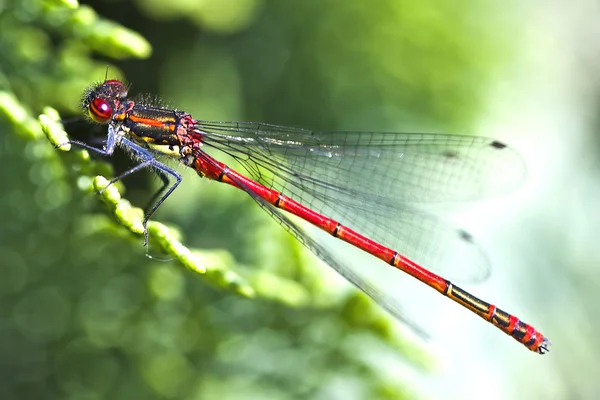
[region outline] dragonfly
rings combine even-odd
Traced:
[[[466,271],[487,272],[487,259],[468,233],[445,224],[419,206],[424,203],[470,200],[505,191],[519,182],[525,173],[521,157],[505,143],[491,138],[440,134],[372,132],[319,132],[254,122],[216,122],[197,120],[186,112],[137,102],[128,97],[128,86],[116,79],[106,79],[84,91],[82,107],[92,121],[108,125],[108,132],[102,148],[71,139],[70,143],[108,157],[112,155],[117,147],[129,154],[138,164],[109,181],[109,185],[143,169],[153,170],[163,182],[161,196],[147,209],[143,220],[145,244],[149,241],[147,223],[182,181],[181,173],[160,161],[165,157],[173,158],[196,171],[199,176],[230,185],[247,193],[264,210],[317,256],[398,319],[403,319],[397,303],[388,292],[371,283],[365,276],[365,267],[342,261],[324,242],[307,233],[291,216],[296,216],[334,237],[381,260],[391,268],[409,275],[466,308],[512,337],[533,352],[544,354],[549,351],[550,341],[531,325],[458,287],[449,280],[433,272],[432,267],[446,264],[451,255],[458,255]],[[211,155],[214,151],[234,159],[243,169],[243,174]]]

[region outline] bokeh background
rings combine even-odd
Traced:
[[[493,398],[593,399],[600,397],[598,324],[600,251],[597,244],[599,177],[598,76],[600,7],[592,0],[570,2],[404,1],[169,0],[94,1],[78,8],[74,1],[0,0],[0,301],[0,398],[143,399],[298,399]],[[80,93],[92,82],[102,80],[108,66],[109,75],[131,82],[133,93],[155,93],[163,102],[208,120],[253,120],[320,130],[438,131],[498,137],[518,149],[527,164],[528,181],[517,193],[468,205],[450,220],[476,234],[493,263],[493,274],[485,283],[465,287],[534,324],[554,342],[549,355],[535,355],[469,313],[426,288],[406,281],[406,311],[432,336],[424,341],[346,286],[241,193],[184,173],[185,183],[161,209],[156,219],[169,224],[208,270],[204,276],[189,270],[151,246],[149,259],[139,237],[126,230],[90,191],[91,176],[125,170],[131,162],[119,154],[108,164],[55,150],[43,135],[35,117],[48,105],[60,111],[70,135],[82,139],[103,134],[102,129],[78,121]],[[133,204],[143,205],[159,182],[149,174],[139,174],[119,187]]]

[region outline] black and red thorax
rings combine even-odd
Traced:
[[[99,123],[110,123],[121,129],[122,134],[128,135],[134,141],[143,145],[151,145],[168,146],[171,150],[175,147],[185,147],[198,142],[202,136],[195,137],[189,136],[193,126],[196,122],[190,115],[184,112],[148,105],[140,105],[131,100],[127,99],[127,87],[121,82],[117,80],[106,80],[105,82],[91,89],[85,93],[82,102],[82,106],[92,120]]]

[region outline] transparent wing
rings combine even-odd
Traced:
[[[416,333],[425,338],[430,337],[420,326],[410,319],[402,309],[398,298],[390,295],[376,283],[383,278],[372,274],[365,274],[366,268],[357,268],[358,264],[345,262],[325,245],[319,235],[313,236],[293,222],[287,215],[257,195],[240,182],[234,176],[227,174],[232,181],[236,182],[238,186],[253,198],[258,204],[264,210],[300,242],[347,280],[371,298],[380,306],[389,312],[393,317],[407,325]],[[384,265],[388,271],[398,274],[403,274],[399,271]],[[325,240],[336,240],[330,236]]]
[[[498,141],[488,138],[432,134],[385,133],[367,132],[312,132],[306,130],[254,123],[241,123],[197,122],[197,132],[205,144],[231,155],[245,168],[249,177],[288,196],[306,206],[355,230],[387,247],[395,250],[426,268],[463,280],[476,281],[484,279],[489,275],[489,263],[485,255],[466,232],[447,225],[422,209],[424,203],[465,200],[488,196],[512,189],[521,181],[525,173],[522,159],[507,146]]]
[[[234,122],[230,123],[199,122],[196,129],[204,135],[203,140],[208,145],[219,149],[243,161],[250,174],[264,185],[299,196],[308,192],[322,195],[326,199],[337,199],[348,195],[391,204],[458,201],[475,199],[508,191],[520,183],[525,171],[520,156],[503,143],[490,138],[436,134],[390,133],[374,132],[315,132],[266,124]]]

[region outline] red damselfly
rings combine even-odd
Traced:
[[[228,184],[246,192],[287,230],[334,269],[398,318],[402,318],[390,297],[366,281],[351,263],[341,262],[327,247],[297,226],[285,213],[292,214],[408,274],[470,310],[535,352],[543,354],[549,350],[550,341],[532,326],[459,288],[448,280],[424,268],[444,261],[447,253],[436,251],[435,244],[442,239],[479,267],[485,267],[486,260],[466,232],[449,228],[415,206],[423,202],[467,200],[502,191],[517,184],[524,172],[521,158],[503,142],[488,138],[451,135],[362,132],[317,132],[260,123],[201,121],[184,112],[137,103],[127,98],[127,87],[119,80],[106,80],[84,92],[83,107],[94,122],[109,124],[105,146],[97,148],[76,140],[71,143],[109,157],[118,146],[138,161],[137,165],[113,179],[110,184],[146,167],[154,170],[163,181],[163,194],[145,213],[144,227],[159,207],[183,180],[180,173],[159,161],[158,156],[171,155],[203,177]],[[241,174],[207,153],[206,149],[214,149],[233,157],[245,170],[246,174]],[[148,232],[145,228],[145,244],[148,240]]]

